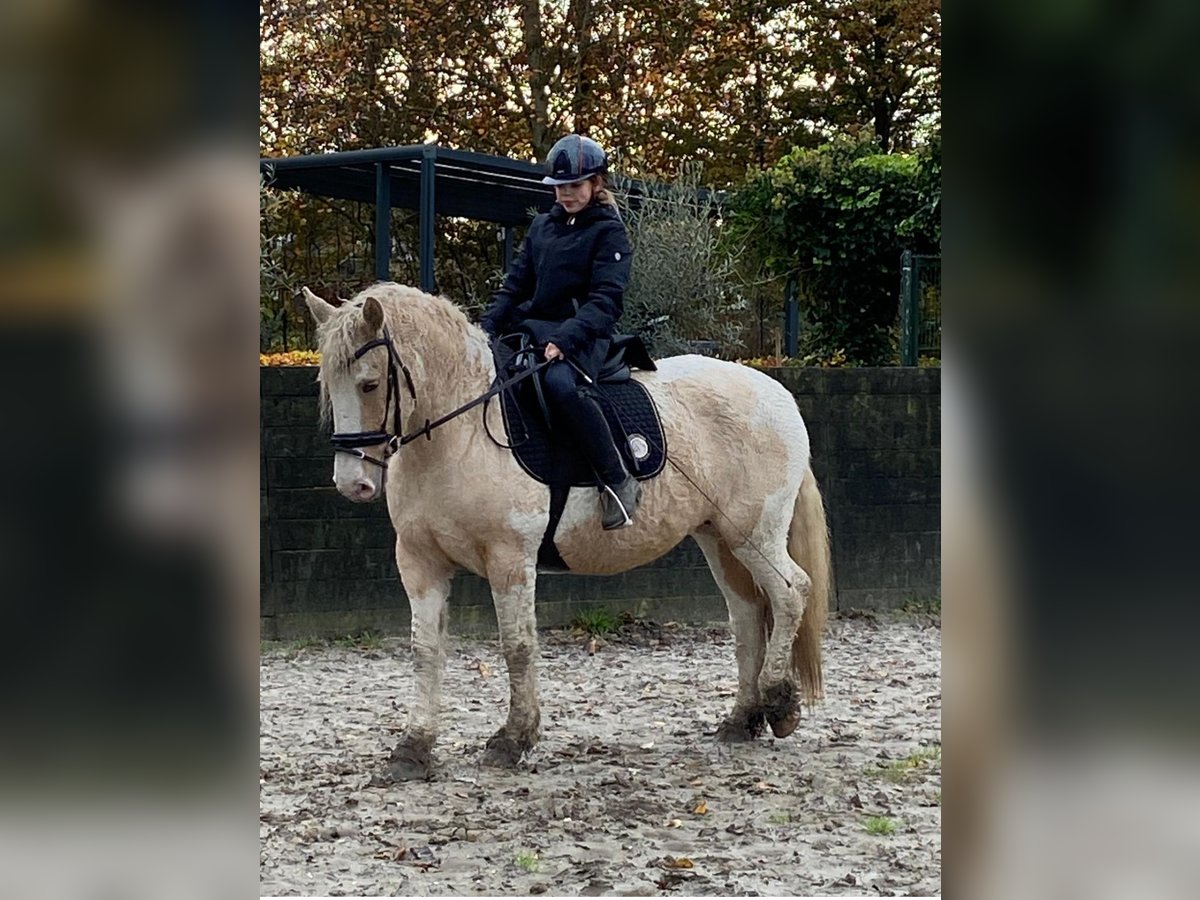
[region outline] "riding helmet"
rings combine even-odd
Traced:
[[[591,139],[577,134],[571,134],[560,139],[553,145],[546,159],[545,167],[546,175],[543,179],[544,184],[560,185],[576,183],[607,171],[607,155],[598,143]]]

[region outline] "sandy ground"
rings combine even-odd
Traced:
[[[507,679],[498,641],[453,640],[447,662],[442,733],[435,751],[439,766],[433,781],[371,787],[402,727],[412,688],[411,659],[404,642],[388,641],[367,646],[267,647],[261,664],[261,892],[266,896],[293,895],[858,895],[941,893],[940,632],[936,619],[833,619],[826,639],[826,699],[789,739],[725,746],[712,738],[736,691],[733,644],[725,629],[633,623],[589,654],[588,638],[567,632],[543,632],[541,660],[542,743],[514,772],[480,768],[482,744],[506,718]]]

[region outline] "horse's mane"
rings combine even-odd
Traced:
[[[447,297],[428,294],[414,287],[387,282],[380,282],[365,288],[338,308],[317,330],[321,362],[319,376],[321,417],[323,422],[330,418],[330,400],[324,373],[347,367],[364,341],[362,307],[368,297],[375,297],[384,309],[385,320],[400,356],[426,384],[437,383],[440,389],[478,379],[481,362],[486,369],[487,350],[479,354],[469,353],[470,338],[476,338],[482,348],[486,348],[486,338],[478,327],[470,323],[461,309]]]

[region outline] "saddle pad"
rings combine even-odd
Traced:
[[[508,440],[521,467],[538,482],[551,485],[556,482],[572,486],[599,486],[595,474],[583,453],[560,428],[550,433],[536,399],[533,386],[528,379],[502,395],[503,418]],[[641,481],[660,474],[665,462],[666,442],[657,410],[646,388],[635,380],[625,382],[599,384],[590,387],[606,418],[629,472]]]

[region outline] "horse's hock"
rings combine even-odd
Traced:
[[[836,609],[893,608],[938,598],[940,585],[940,370],[905,368],[839,369],[780,368],[767,371],[793,393],[810,432],[814,469],[826,501],[833,547]],[[261,622],[263,639],[339,636],[368,629],[381,633],[408,633],[409,612],[394,560],[394,536],[384,503],[350,504],[328,483],[333,451],[317,420],[316,369],[309,367],[261,368]],[[582,611],[603,608],[657,620],[726,621],[726,606],[699,548],[690,538],[653,564],[616,576],[543,575],[538,579],[538,625],[567,624]],[[452,630],[465,634],[492,633],[497,628],[488,583],[470,574],[456,577],[450,604]]]

